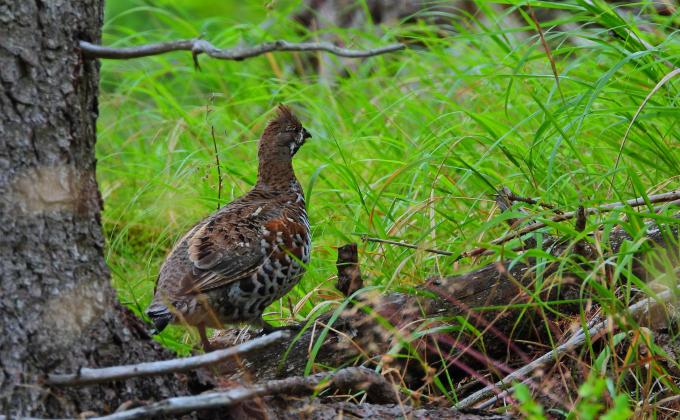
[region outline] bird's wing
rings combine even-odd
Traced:
[[[219,214],[199,228],[188,240],[188,250],[189,258],[200,273],[192,282],[191,289],[185,292],[200,292],[224,286],[253,274],[264,261],[267,251],[262,245],[265,232],[262,228],[269,219],[276,218],[276,213],[267,204],[262,206],[250,209],[243,208]]]

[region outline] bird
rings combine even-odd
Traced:
[[[288,106],[278,105],[275,117],[268,122],[258,142],[258,168],[256,185],[248,192],[197,223],[174,245],[161,267],[156,282],[153,299],[146,311],[155,329],[152,333],[157,334],[169,324],[186,324],[197,327],[204,349],[210,352],[211,346],[206,334],[206,328],[224,329],[224,324],[248,323],[261,327],[265,333],[278,329],[262,319],[263,310],[273,302],[288,293],[301,279],[310,260],[311,234],[303,190],[293,171],[292,158],[311,135],[303,126]]]

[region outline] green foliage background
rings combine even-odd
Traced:
[[[234,63],[200,56],[201,72],[194,69],[190,54],[180,52],[127,61],[103,60],[98,143],[98,176],[105,203],[104,222],[107,239],[107,257],[120,298],[140,314],[151,299],[158,268],[171,245],[195,222],[217,207],[217,178],[211,131],[214,127],[223,176],[221,205],[249,190],[256,178],[256,141],[277,103],[291,104],[314,137],[296,156],[295,169],[306,193],[314,245],[308,274],[289,296],[270,308],[270,319],[304,319],[316,312],[335,308],[343,299],[334,289],[336,246],[359,239],[355,234],[397,239],[459,253],[492,240],[508,230],[504,220],[515,213],[500,215],[494,204],[494,189],[504,184],[520,195],[536,197],[568,210],[670,190],[680,185],[679,77],[672,77],[651,94],[657,85],[672,70],[665,62],[680,64],[679,15],[661,16],[643,2],[636,6],[644,11],[618,15],[603,1],[532,1],[533,7],[559,10],[557,17],[540,22],[560,76],[558,85],[524,1],[478,2],[479,15],[453,14],[444,37],[440,28],[421,23],[311,33],[289,18],[299,1],[247,2],[108,0],[103,43],[116,47],[202,36],[221,48],[277,40],[304,41],[331,34],[353,48],[368,48],[401,40],[412,46],[406,51],[355,61],[314,53],[325,70],[317,73],[307,62],[310,54],[277,53]],[[485,261],[452,263],[452,259],[420,251],[364,243],[360,248],[362,270],[371,283],[387,290],[407,289],[430,276],[470,270]],[[598,262],[586,281],[601,285],[593,299],[611,309],[613,300],[625,305],[631,287],[645,287],[600,276],[604,264],[616,265],[617,275],[630,274],[630,260],[625,256]],[[163,343],[186,354],[195,339],[176,326],[159,337]],[[622,216],[619,212],[590,218],[586,234],[595,232],[600,221],[607,233]],[[643,237],[641,220],[628,208],[629,221],[623,225],[636,239]],[[550,228],[571,239],[578,236],[570,223]],[[627,248],[631,252],[646,245],[638,239]],[[551,214],[534,208],[538,219]],[[647,95],[652,95],[636,117]],[[507,246],[503,255],[514,257]]]

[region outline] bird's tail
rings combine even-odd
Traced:
[[[174,316],[170,310],[165,304],[157,302],[152,302],[146,311],[147,316],[150,318],[154,325],[154,329],[149,332],[153,335],[160,333],[172,320],[173,322]]]

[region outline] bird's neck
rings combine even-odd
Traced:
[[[289,189],[292,183],[297,184],[297,180],[295,176],[292,164],[292,159],[289,151],[282,151],[286,153],[276,153],[272,151],[259,152],[259,159],[257,185],[261,188],[272,189]]]

